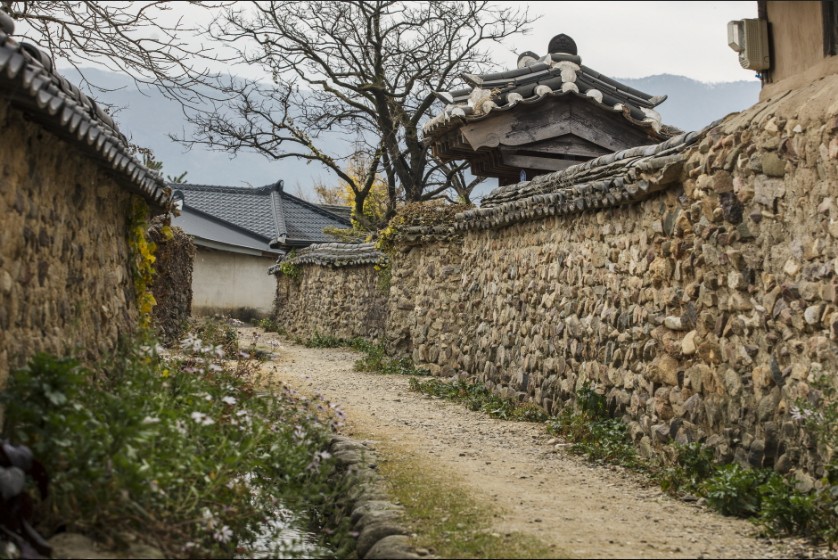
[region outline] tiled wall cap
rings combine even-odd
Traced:
[[[13,35],[15,27],[15,23],[13,19],[4,11],[0,8],[0,31],[8,35]]]

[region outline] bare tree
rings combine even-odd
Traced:
[[[482,70],[491,64],[485,46],[525,30],[532,21],[526,9],[502,7],[486,2],[408,2],[355,0],[350,2],[242,2],[224,9],[209,30],[212,36],[232,47],[243,62],[263,69],[273,83],[232,79],[219,87],[233,102],[217,106],[213,113],[196,112],[189,116],[200,132],[195,140],[182,139],[187,144],[203,144],[232,152],[247,148],[276,159],[293,157],[319,162],[352,187],[359,211],[378,173],[387,179],[391,213],[400,192],[408,202],[440,196],[454,186],[458,197],[467,199],[473,185],[462,176],[463,167],[435,162],[420,133],[434,102],[433,91],[448,90],[461,72]],[[323,139],[339,135],[364,150],[369,167],[355,178],[344,172],[344,160],[358,153],[336,154]]]
[[[207,58],[209,49],[195,39],[200,30],[183,15],[175,16],[174,9],[185,15],[185,3],[165,1],[117,2],[39,0],[35,1],[19,1],[1,0],[0,8],[22,24],[17,26],[16,35],[31,40],[49,53],[52,59],[65,61],[78,70],[87,86],[94,90],[103,91],[107,89],[89,81],[80,67],[87,64],[100,64],[112,71],[129,75],[138,83],[152,85],[168,97],[183,102],[196,102],[200,98],[196,89],[207,79],[208,70],[196,70],[197,58]],[[209,4],[190,0],[192,18],[205,9],[222,9],[223,3]]]

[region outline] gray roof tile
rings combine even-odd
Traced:
[[[388,262],[387,256],[375,248],[373,243],[332,243],[313,244],[298,251],[294,257],[288,258],[288,262],[295,265],[311,265],[340,267],[349,266],[358,266],[372,264],[384,264]],[[269,273],[274,274],[279,271],[279,265],[269,268]]]
[[[683,133],[659,144],[634,147],[623,151],[605,155],[565,169],[537,177],[532,180],[496,188],[484,199],[480,208],[465,211],[456,215],[456,229],[462,230],[495,228],[547,216],[576,214],[591,209],[619,206],[639,201],[676,183],[689,149],[709,130],[721,121],[717,121],[697,132]]]
[[[471,87],[445,92],[436,93],[437,98],[446,103],[445,110],[423,125],[425,134],[436,137],[465,123],[484,119],[499,111],[507,111],[520,104],[533,105],[551,98],[570,96],[582,97],[608,111],[620,114],[635,126],[652,129],[660,140],[674,136],[682,131],[660,123],[660,116],[653,108],[666,100],[666,96],[653,96],[621,83],[581,64],[581,58],[574,54],[562,53],[550,53],[533,64],[510,70],[488,74],[462,74],[461,78]]]
[[[281,181],[275,184],[257,188],[183,184],[171,186],[184,193],[184,207],[194,209],[257,235],[274,245],[296,245],[330,241],[333,239],[322,232],[325,227],[345,228],[351,225],[349,220],[320,206],[310,203],[284,192]]]
[[[16,42],[9,34],[13,31],[14,23],[7,17],[0,29],[0,93],[15,106],[27,111],[33,120],[90,155],[97,164],[113,172],[123,186],[143,196],[147,200],[161,208],[167,208],[171,202],[171,192],[158,173],[147,168],[134,158],[133,151],[126,138],[118,129],[114,122],[99,105],[57,73],[49,56],[33,44]]]

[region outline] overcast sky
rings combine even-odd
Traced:
[[[575,40],[584,64],[614,78],[639,78],[665,73],[685,76],[704,82],[725,82],[754,79],[754,72],[741,69],[736,54],[727,45],[727,22],[731,20],[757,17],[757,1],[657,1],[653,2],[605,1],[499,2],[511,5],[529,5],[531,15],[541,15],[529,34],[515,37],[502,46],[493,46],[496,62],[503,68],[515,68],[518,53],[528,50],[545,55],[550,38],[563,32]],[[199,25],[206,22],[209,14],[184,3],[176,4],[162,19],[167,20],[185,16],[186,21]],[[251,77],[262,77],[251,69],[242,66],[225,64],[214,69]]]
[[[528,50],[544,55],[550,39],[561,32],[574,38],[584,64],[611,77],[639,78],[664,73],[686,76],[703,82],[724,82],[754,79],[754,72],[741,69],[735,52],[727,46],[727,21],[757,17],[757,1],[712,2],[708,1],[685,2],[577,1],[552,1],[548,2],[528,2],[531,14],[543,15],[529,35],[516,38],[513,44],[497,49],[498,62],[506,68],[515,67],[518,52]]]
[[[529,34],[515,37],[504,45],[493,47],[495,61],[501,69],[515,68],[518,53],[529,50],[543,56],[551,38],[561,32],[574,38],[584,64],[612,78],[641,78],[661,74],[679,75],[705,82],[756,81],[754,72],[741,69],[736,55],[727,45],[727,21],[757,17],[757,1],[745,2],[592,2],[554,1],[529,3],[531,15],[542,15]],[[309,183],[308,177],[322,172],[315,166],[291,165],[298,163],[286,160],[280,165],[272,164],[268,173],[254,164],[253,177],[239,178],[257,184],[265,184],[279,173],[274,167],[282,169],[282,176],[299,176],[299,182]],[[208,14],[184,2],[176,4],[163,18],[184,17],[187,22],[197,25],[207,22]],[[258,79],[263,77],[255,69],[237,65],[220,65],[213,69]],[[173,170],[190,169],[188,161],[182,162],[173,160],[168,162]],[[194,180],[213,181],[199,176],[199,170],[192,169],[189,177]],[[323,180],[334,179],[326,173]]]
[[[563,32],[575,40],[584,64],[613,78],[640,78],[663,73],[686,76],[704,82],[725,82],[756,79],[754,72],[742,69],[735,52],[727,46],[727,21],[757,17],[757,1],[653,1],[643,2],[621,1],[573,1],[499,2],[511,5],[529,5],[530,15],[541,15],[529,34],[515,37],[502,46],[493,46],[496,62],[503,68],[515,68],[518,53],[528,50],[545,55],[550,38]],[[242,76],[257,77],[250,69],[234,65],[232,71]],[[230,72],[230,67],[226,65],[222,69]]]

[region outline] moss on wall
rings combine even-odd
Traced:
[[[192,282],[193,262],[196,250],[191,238],[180,228],[162,225],[153,229],[153,235],[157,244],[156,261],[155,265],[156,273],[153,281],[152,292],[156,302],[152,315],[152,323],[158,335],[165,344],[173,344],[185,333],[191,313],[192,299]]]

